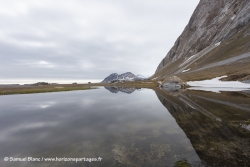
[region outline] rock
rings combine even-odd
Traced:
[[[188,24],[185,28],[182,34],[179,36],[174,45],[163,60],[160,63],[157,68],[156,73],[160,70],[165,66],[183,57],[189,57],[199,52],[212,44],[218,44],[229,39],[236,34],[249,25],[250,19],[250,0],[201,0],[198,5],[193,14]],[[244,32],[246,36],[250,34],[250,30]]]
[[[179,77],[175,76],[171,76],[173,77],[167,77],[163,82],[159,81],[158,83],[160,83],[159,87],[168,88],[170,90],[175,90],[180,89],[188,84],[186,84],[186,83],[182,81]]]
[[[249,83],[250,85],[250,79],[242,81],[244,83]]]
[[[162,87],[167,88],[167,90],[176,90],[181,89],[181,85],[177,82],[168,82],[170,83],[166,83],[162,84]]]

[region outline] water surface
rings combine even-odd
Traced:
[[[245,166],[249,165],[250,145],[250,97],[248,92],[227,92],[217,93],[187,90],[183,91],[171,92],[161,89],[156,90],[132,88],[115,88],[103,88],[92,90],[22,95],[16,95],[0,96],[0,166],[101,166],[178,166],[182,165],[201,166]],[[20,162],[4,161],[4,157],[24,158],[28,157],[41,158],[98,158],[102,158],[100,162],[67,162],[63,161],[49,162],[32,162],[28,161]]]

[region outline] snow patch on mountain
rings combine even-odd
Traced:
[[[215,44],[216,47],[220,45],[222,43],[220,42],[219,42]]]
[[[190,67],[189,69],[183,70],[182,73],[186,72],[190,70]]]

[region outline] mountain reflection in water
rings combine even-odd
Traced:
[[[139,90],[142,88],[128,87],[118,87],[114,86],[110,87],[106,86],[107,87],[103,87],[108,90],[112,93],[116,93],[121,92],[129,94],[133,93],[135,90]]]
[[[250,92],[224,92],[218,93],[189,90],[172,90],[158,89],[153,90],[133,88],[105,87],[106,89],[52,93],[21,95],[0,96],[0,166],[10,167],[15,166],[23,167],[38,166],[48,167],[53,166],[95,166],[99,167],[114,166],[149,167],[153,166],[166,167],[193,166],[198,167],[215,166],[222,167],[249,166],[250,146]],[[60,157],[77,158],[86,157],[95,158],[102,157],[101,162],[30,162],[5,162],[3,157],[14,157],[18,158],[31,157]]]
[[[233,166],[248,166],[250,163],[250,96],[249,91],[229,92],[223,92],[217,93],[202,91],[197,91],[178,89],[180,90],[160,89],[155,89],[156,94],[161,102],[171,114],[190,140],[196,152],[199,156],[201,160],[201,165],[206,166],[226,166],[224,167]],[[133,88],[122,88],[123,92],[127,92]]]
[[[202,161],[209,166],[219,166],[217,167],[226,166],[224,167],[233,166],[249,166],[250,162],[250,95],[246,92],[226,92],[216,93],[200,91],[192,91],[188,90],[183,92],[180,94],[167,91],[163,89],[156,89],[155,91],[161,103],[165,106],[185,133],[190,140],[196,152]]]

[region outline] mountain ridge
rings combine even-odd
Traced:
[[[191,17],[189,22],[182,33],[177,39],[174,45],[171,49],[166,56],[157,67],[156,72],[158,71],[170,63],[175,61],[180,58],[185,57],[189,57],[201,51],[213,43],[213,44],[225,41],[229,39],[236,34],[246,26],[250,21],[250,1],[244,0],[240,1],[230,0],[201,0],[195,10]]]
[[[250,31],[250,1],[244,0],[240,1],[232,0],[201,0],[192,15],[188,24],[182,33],[177,39],[174,45],[160,63],[157,68],[155,73],[150,78],[151,80],[162,81],[173,76],[177,76],[183,80],[187,81],[209,79],[224,75],[229,76],[224,80],[233,80],[246,81],[250,79]]]
[[[110,74],[109,76],[104,79],[101,83],[108,83],[116,81],[130,81],[141,80],[145,79],[145,77],[141,75],[136,75],[130,72],[125,72],[127,73],[123,73],[119,75],[120,74],[114,73]]]

